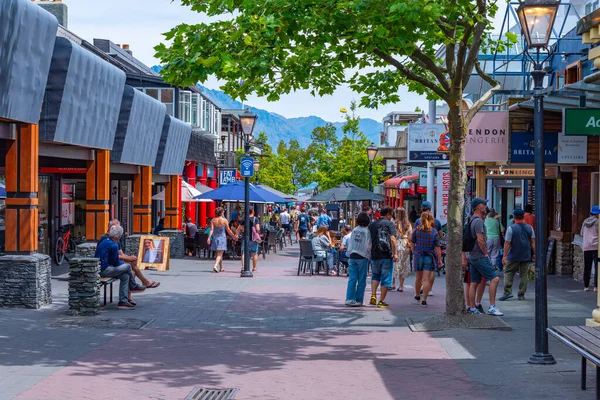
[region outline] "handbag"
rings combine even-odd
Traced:
[[[262,240],[259,233],[256,230],[256,220],[254,219],[250,222],[252,222],[252,241],[254,241],[261,244]]]

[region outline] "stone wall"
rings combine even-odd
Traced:
[[[183,259],[185,255],[185,245],[184,240],[185,236],[182,230],[164,230],[159,232],[159,236],[168,237],[170,238],[170,259]]]
[[[573,276],[574,280],[581,282],[583,281],[584,263],[583,251],[581,247],[573,244]]]
[[[140,239],[142,235],[129,235],[126,239],[126,247],[125,254],[130,255],[137,257],[139,253],[139,249]]]
[[[556,244],[556,274],[561,275],[573,275],[573,260],[572,247],[571,243],[557,241]]]
[[[17,307],[37,309],[52,303],[51,286],[51,262],[49,256],[40,254],[34,254],[32,255],[8,255],[0,257],[0,307]]]
[[[71,315],[82,315],[86,316],[99,314],[100,305],[100,266],[99,259],[95,258],[75,258],[70,260],[69,281],[69,309],[68,313]]]
[[[94,258],[97,245],[97,243],[95,242],[87,242],[77,245],[76,250],[76,258]]]

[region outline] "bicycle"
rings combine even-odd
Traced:
[[[67,254],[74,254],[76,250],[76,244],[74,240],[71,236],[71,226],[64,226],[59,229],[56,233],[56,237],[57,237],[54,248],[54,259],[57,265],[61,266],[65,259],[69,261]]]

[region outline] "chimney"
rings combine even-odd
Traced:
[[[128,54],[132,56],[133,54],[129,47],[129,44],[123,44],[122,47],[122,49],[128,53]]]
[[[52,1],[48,0],[32,0],[41,7],[48,12],[54,15],[57,19],[60,25],[68,29],[68,8],[66,4],[62,3],[62,0],[56,0]]]

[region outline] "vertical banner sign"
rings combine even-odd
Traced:
[[[447,224],[449,196],[450,182],[450,169],[437,169],[437,181],[436,212],[436,218],[441,222],[442,226]]]

